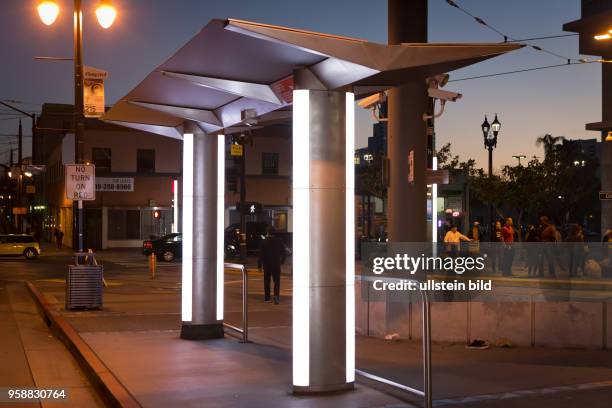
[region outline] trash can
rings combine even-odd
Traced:
[[[68,310],[79,309],[101,309],[103,305],[103,266],[97,264],[94,253],[75,253],[75,265],[69,265],[66,280],[65,308]]]

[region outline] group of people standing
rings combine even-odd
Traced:
[[[559,261],[563,256],[559,245],[536,245],[540,243],[556,243],[564,241],[568,243],[566,254],[569,260],[567,264],[570,277],[575,277],[581,269],[584,274],[587,250],[584,244],[585,238],[582,227],[578,224],[570,224],[567,236],[563,239],[561,232],[547,216],[540,216],[538,225],[528,224],[523,239],[526,256],[528,277],[543,277],[545,265],[550,276],[555,278],[557,269],[566,270],[566,266]],[[512,268],[517,248],[515,243],[519,238],[518,231],[514,228],[513,219],[509,217],[502,221],[496,221],[491,232],[491,245],[490,250],[486,251],[491,259],[491,272],[495,273],[499,271],[502,276],[512,276]],[[483,253],[480,243],[483,239],[484,234],[481,230],[479,222],[475,221],[466,236],[458,231],[456,226],[450,226],[444,237],[444,242],[450,256],[456,256],[461,241],[467,241],[468,253]]]

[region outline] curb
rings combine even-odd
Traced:
[[[76,331],[58,311],[53,309],[47,299],[31,282],[27,282],[27,286],[45,322],[73,355],[95,388],[109,406],[120,408],[142,408],[136,400]]]

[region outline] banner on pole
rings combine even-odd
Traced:
[[[90,117],[99,118],[104,114],[105,108],[104,81],[108,75],[108,72],[93,67],[85,66],[83,71],[84,77],[84,113],[85,117]]]

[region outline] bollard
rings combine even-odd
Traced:
[[[156,261],[157,263],[156,257],[154,253],[152,253],[149,258],[149,263],[150,277],[151,279],[155,279],[156,275]]]

